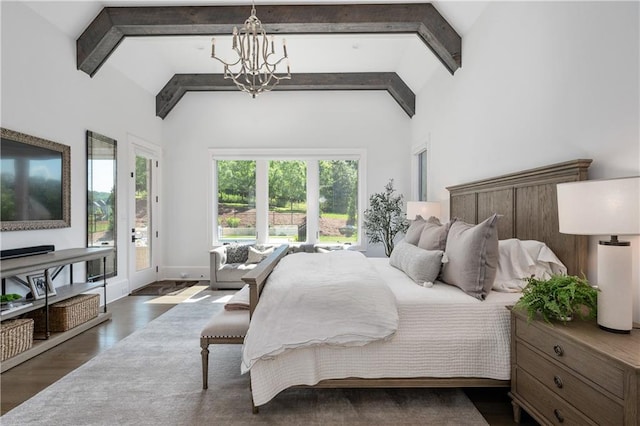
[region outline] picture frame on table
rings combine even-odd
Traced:
[[[27,278],[33,296],[36,300],[44,298],[47,291],[49,296],[56,296],[56,291],[50,278],[47,280],[44,272],[38,274],[28,275]]]

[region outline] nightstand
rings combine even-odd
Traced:
[[[594,321],[573,320],[565,325],[559,322],[550,325],[540,320],[528,321],[525,312],[513,309],[511,315],[511,395],[514,412],[514,420],[519,423],[522,408],[542,424],[615,425],[640,425],[640,330],[635,329],[629,334],[615,334],[600,330]]]

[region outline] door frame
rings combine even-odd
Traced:
[[[159,275],[159,248],[161,239],[159,230],[161,221],[160,212],[160,199],[159,195],[162,181],[161,177],[162,151],[161,147],[130,134],[128,135],[129,145],[128,178],[128,208],[127,225],[128,269],[129,293],[157,280]],[[135,227],[135,164],[137,155],[142,155],[153,160],[155,166],[153,169],[151,185],[151,228],[148,232],[148,237],[151,244],[151,267],[143,272],[136,272],[136,253],[131,240],[131,229]]]

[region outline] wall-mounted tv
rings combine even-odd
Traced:
[[[28,230],[70,227],[70,147],[65,145],[6,129],[1,127],[0,154],[0,222],[2,231]]]

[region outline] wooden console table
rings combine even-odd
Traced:
[[[71,272],[70,284],[56,287],[56,295],[45,294],[45,298],[32,301],[32,305],[16,311],[0,314],[0,321],[7,320],[37,309],[45,307],[45,340],[34,341],[32,348],[2,362],[0,371],[3,372],[81,333],[94,326],[110,319],[112,315],[107,312],[106,297],[106,275],[100,282],[84,283],[73,283],[73,273]],[[72,264],[103,258],[103,271],[106,271],[106,257],[112,253],[113,248],[73,248],[55,251],[49,253],[2,260],[0,262],[0,277],[2,281],[2,292],[5,293],[5,280],[18,275],[38,271],[44,271],[46,280],[50,278],[50,268],[62,268],[68,265],[72,269]],[[64,332],[54,333],[49,333],[48,308],[51,303],[59,302],[79,294],[101,287],[103,288],[104,300],[103,312],[96,318]]]

